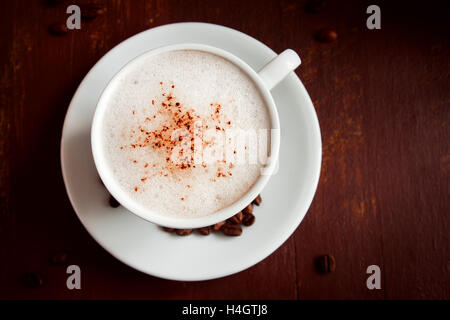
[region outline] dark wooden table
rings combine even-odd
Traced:
[[[133,299],[328,299],[450,299],[450,225],[449,190],[450,156],[449,130],[450,104],[450,45],[449,10],[444,1],[376,1],[381,9],[381,30],[368,30],[366,9],[373,1],[329,1],[316,13],[306,12],[306,1],[98,1],[107,11],[90,22],[82,22],[82,29],[59,36],[50,35],[47,27],[54,22],[65,22],[67,5],[87,3],[73,0],[50,6],[44,1],[2,1],[0,13],[1,50],[0,129],[0,298],[31,299],[91,299],[110,298]],[[67,198],[60,170],[59,150],[62,124],[70,100],[82,78],[101,56],[121,41],[141,31],[164,24],[184,21],[203,21],[228,26],[249,34],[279,52],[288,47],[300,52],[302,65],[297,72],[310,94],[318,113],[323,137],[323,162],[321,178],[313,204],[299,228],[274,254],[250,269],[222,279],[192,283],[161,280],[135,271],[113,258],[90,237],[77,218]],[[68,264],[78,264],[82,270],[82,290],[67,290],[66,285],[66,270],[64,266],[54,266],[47,261],[52,253],[61,250],[68,252]],[[315,258],[328,252],[336,258],[336,272],[325,275],[317,273],[314,267]],[[368,290],[366,268],[373,264],[381,266],[382,290]],[[43,287],[29,289],[20,280],[27,271],[40,273],[44,279]],[[317,42],[314,37],[316,31],[328,27],[335,29],[339,39],[329,43]]]

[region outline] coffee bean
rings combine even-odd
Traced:
[[[110,206],[114,208],[116,208],[120,206],[120,204],[114,197],[110,196],[109,201]]]
[[[106,10],[104,7],[98,5],[92,4],[90,5],[81,6],[80,10],[81,12],[81,18],[86,21],[89,21],[94,19],[99,16],[104,14]]]
[[[221,221],[223,222],[216,223],[213,227],[214,232],[215,231],[219,231],[225,224],[225,221]]]
[[[253,212],[253,206],[254,205],[250,204],[241,211],[245,214],[252,214]]]
[[[306,5],[306,11],[310,13],[317,13],[321,11],[323,9],[325,1],[323,0],[308,0],[307,4]]]
[[[238,212],[234,217],[236,217],[238,221],[239,224],[242,223],[243,218],[243,214],[242,212]]]
[[[255,220],[255,216],[252,214],[245,214],[243,218],[243,222],[242,222],[244,226],[250,226],[254,224]]]
[[[259,195],[252,201],[254,202],[251,202],[257,206],[259,206],[261,204],[262,200],[260,195]]]
[[[336,264],[335,259],[332,255],[326,254],[328,255],[323,255],[316,259],[316,268],[319,273],[324,273],[322,274],[330,273],[334,272],[336,268]]]
[[[173,228],[165,227],[161,227],[163,230],[170,233],[175,231],[175,229]]]
[[[191,229],[178,229],[175,231],[177,235],[182,236],[190,235],[191,234],[193,230]]]
[[[51,34],[61,36],[67,33],[68,31],[68,29],[65,23],[54,23],[49,26],[48,30]]]
[[[68,255],[66,252],[62,251],[61,252],[53,253],[55,254],[51,255],[50,260],[51,264],[56,265],[63,265],[67,262],[68,256]]]
[[[228,219],[229,222],[233,224],[241,224],[242,222],[243,217],[243,213],[242,212],[238,212],[237,214]]]
[[[21,280],[22,283],[25,287],[30,288],[37,288],[43,286],[44,282],[44,278],[42,274],[35,272],[27,272],[22,275]]]
[[[198,233],[200,233],[202,235],[209,235],[211,231],[211,227],[201,227],[203,228],[199,228],[197,229]]]
[[[225,235],[230,236],[240,236],[242,233],[242,229],[240,225],[236,224],[225,224],[221,229],[221,230]]]
[[[316,40],[320,42],[332,42],[336,40],[338,36],[336,31],[326,28],[328,29],[323,29],[318,31],[315,36]]]

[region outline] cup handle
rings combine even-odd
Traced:
[[[280,82],[292,71],[296,69],[301,63],[301,60],[297,53],[291,49],[287,49],[280,54],[264,66],[258,73],[260,77],[263,81],[268,90],[270,90],[276,86]]]

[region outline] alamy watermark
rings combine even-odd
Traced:
[[[170,161],[172,165],[184,167],[206,166],[217,163],[222,163],[226,164],[231,168],[237,165],[261,165],[261,175],[273,174],[275,163],[273,158],[270,154],[271,143],[279,141],[280,133],[280,129],[221,129],[215,128],[205,129],[201,121],[196,121],[193,126],[193,130],[181,129],[176,129],[172,131],[169,142],[173,143],[170,154]],[[162,135],[151,132],[149,133],[144,130],[144,134],[149,136],[153,133],[154,137],[148,140],[152,146],[157,148],[165,146],[167,143]],[[148,146],[149,145],[145,143],[138,146]]]
[[[366,13],[371,15],[367,18],[366,25],[369,30],[377,29],[381,29],[381,10],[379,6],[377,5],[371,5],[367,7]]]
[[[81,29],[81,10],[79,6],[75,5],[71,5],[67,7],[66,12],[66,13],[71,15],[66,19],[66,25],[67,29],[72,30],[77,29]]]
[[[377,265],[371,265],[367,267],[366,272],[366,273],[371,275],[366,279],[366,285],[369,290],[377,289],[381,289],[381,271],[379,266]]]
[[[66,285],[69,290],[77,289],[80,290],[81,288],[81,270],[79,266],[77,265],[69,265],[66,270],[66,274],[70,274],[66,281]]]

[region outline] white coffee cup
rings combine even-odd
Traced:
[[[299,56],[292,49],[287,49],[267,64],[258,72],[254,71],[251,67],[239,58],[224,50],[211,46],[199,44],[177,44],[158,48],[147,52],[130,61],[112,78],[102,93],[98,102],[92,124],[91,133],[91,145],[95,164],[98,172],[104,184],[113,197],[124,207],[136,215],[146,220],[162,226],[181,229],[186,228],[198,228],[212,225],[229,218],[244,208],[254,200],[268,182],[277,165],[280,143],[280,138],[279,134],[272,135],[270,146],[270,158],[264,169],[264,173],[258,179],[254,185],[237,201],[231,205],[207,216],[192,218],[181,218],[162,215],[138,203],[121,190],[120,185],[106,169],[106,159],[104,153],[104,149],[101,145],[102,135],[101,124],[108,107],[106,102],[113,91],[111,83],[135,63],[145,57],[176,50],[196,50],[211,53],[226,59],[240,68],[254,82],[267,106],[270,119],[271,129],[279,133],[280,127],[277,109],[270,90],[274,87],[292,71],[296,69],[301,63]]]

